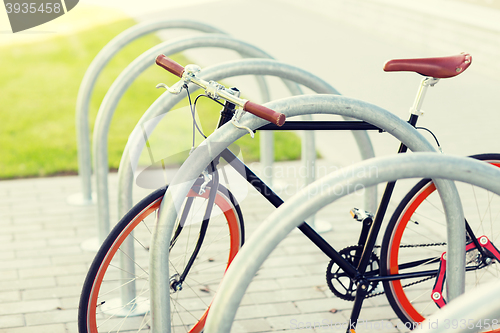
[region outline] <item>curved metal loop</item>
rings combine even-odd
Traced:
[[[90,141],[89,114],[90,102],[94,87],[98,77],[105,66],[121,49],[136,39],[147,34],[160,30],[169,29],[188,29],[200,31],[201,32],[225,34],[222,30],[201,22],[186,20],[166,20],[162,19],[144,23],[138,24],[124,31],[110,41],[96,56],[89,66],[81,82],[77,98],[76,109],[76,120],[78,163],[79,174],[82,186],[82,197],[84,205],[92,202],[91,187],[91,177],[92,169],[91,162]]]
[[[157,224],[153,232],[150,256],[150,264],[151,310],[153,314],[153,328],[160,331],[166,327],[170,327],[170,303],[168,290],[164,289],[168,284],[169,269],[168,264],[168,249],[174,223],[177,217],[177,208],[181,205],[189,190],[200,173],[220,152],[247,132],[234,128],[231,124],[225,124],[206,139],[199,147],[204,147],[208,149],[196,149],[184,163],[172,181],[164,197],[160,210],[160,216]],[[368,103],[341,96],[331,95],[304,95],[284,99],[265,104],[266,106],[289,117],[306,114],[324,113],[337,114],[366,121],[386,131],[395,137],[413,151],[419,151],[436,152],[431,144],[410,125],[393,114],[381,108]],[[435,183],[444,205],[448,223],[449,262],[459,263],[458,258],[463,258],[465,254],[465,243],[458,240],[464,240],[465,234],[464,226],[459,223],[463,220],[463,214],[457,190],[453,182],[436,179]],[[455,274],[464,271],[464,263],[456,265],[454,275],[449,274],[450,298],[463,292],[464,284],[464,274]],[[254,130],[267,122],[248,114],[242,118],[241,123]],[[277,67],[277,63],[268,65],[272,67]]]
[[[162,53],[169,55],[177,53],[188,49],[202,47],[216,47],[234,50],[246,57],[262,57],[271,58],[268,54],[253,45],[246,43],[226,35],[207,34],[197,36],[183,37],[161,43],[145,52],[126,67],[114,82],[106,94],[100,107],[96,119],[93,136],[93,147],[94,169],[96,180],[96,185],[98,212],[99,238],[101,243],[110,231],[109,211],[108,180],[108,135],[109,129],[114,112],[121,98],[134,79],[149,67],[154,64],[154,60],[158,54]]]
[[[375,185],[384,182],[407,178],[435,178],[461,181],[485,188],[500,195],[500,169],[483,162],[463,157],[455,157],[430,153],[417,153],[415,154],[404,154],[365,161],[326,176],[315,182],[302,190],[276,210],[263,222],[238,254],[227,271],[220,287],[224,292],[217,293],[210,310],[204,332],[209,333],[220,333],[229,332],[238,307],[245,292],[254,275],[267,257],[278,244],[283,239],[308,216],[336,200],[362,187]],[[448,257],[448,264],[453,264]]]

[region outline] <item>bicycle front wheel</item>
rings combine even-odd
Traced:
[[[381,253],[381,275],[407,274],[404,278],[384,282],[384,287],[389,303],[403,323],[411,329],[446,303],[445,276],[446,255],[446,221],[442,205],[434,184],[430,179],[424,179],[417,184],[406,196],[399,205],[392,216],[383,238]],[[500,254],[494,245],[500,245],[500,197],[486,190],[466,184],[457,183],[464,210],[464,215],[469,228],[466,239],[466,292],[479,285],[494,280],[500,281]],[[500,168],[500,154],[483,154],[470,157],[488,162]]]
[[[154,192],[140,202],[126,214],[111,232],[96,255],[85,280],[80,300],[78,320],[79,333],[124,332],[151,332],[151,315],[149,309],[150,298],[149,287],[149,247],[151,234],[159,214],[159,209],[166,189],[165,187]],[[220,184],[212,212],[200,249],[181,286],[170,288],[172,332],[184,332],[197,333],[202,331],[210,305],[225,271],[243,243],[243,221],[239,206],[229,191]],[[203,217],[211,189],[207,187],[201,195],[199,186],[195,186],[189,193],[181,210],[175,226],[170,248],[170,281],[178,281],[186,268],[198,241]]]

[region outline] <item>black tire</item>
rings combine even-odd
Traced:
[[[136,332],[150,332],[148,266],[149,248],[148,243],[150,238],[151,226],[146,225],[154,222],[166,190],[165,186],[155,191],[134,206],[111,231],[94,258],[84,283],[79,304],[78,321],[79,333],[109,332],[130,327]],[[203,328],[206,315],[212,298],[225,270],[244,241],[244,228],[241,210],[231,193],[220,184],[213,212],[202,247],[190,271],[181,291],[175,292],[171,291],[172,310],[181,309],[179,314],[172,313],[172,319],[181,319],[180,323],[173,322],[176,331],[199,333]],[[199,224],[188,219],[171,250],[170,263],[175,266],[177,249],[187,249],[185,255],[180,257],[182,261],[193,252],[188,247],[193,246],[197,239],[195,230],[199,230]],[[131,261],[126,255],[120,259],[130,262],[138,273],[122,270],[116,254],[124,251],[124,247],[127,242],[133,242],[133,253],[135,260]],[[123,306],[117,297],[115,288],[132,285],[132,280],[135,287],[135,295],[130,304]],[[199,188],[194,186],[188,197],[192,197],[194,202],[190,209],[193,218],[197,218],[197,203],[206,200],[197,193]],[[112,296],[118,300],[121,308],[114,308],[113,301]],[[220,242],[228,245],[230,249],[218,248]],[[228,238],[220,237],[222,232],[230,234]],[[128,274],[132,276],[125,282],[121,280]],[[136,311],[140,313],[143,307],[147,313],[136,315]],[[205,197],[210,193],[210,188],[206,188]],[[192,311],[188,311],[192,303],[200,303],[192,305]],[[202,280],[209,277],[215,281]],[[194,318],[183,318],[190,315]],[[186,291],[189,287],[191,295]],[[143,286],[139,292],[139,285]]]
[[[437,270],[440,264],[439,258],[446,250],[446,237],[444,217],[438,214],[442,206],[437,192],[433,192],[434,186],[430,179],[423,179],[414,186],[397,207],[390,220],[384,235],[381,248],[380,264],[382,276],[411,271],[411,269],[404,270],[401,265],[412,260],[427,260],[420,270]],[[408,327],[413,327],[439,308],[431,297],[436,277],[429,277],[424,282],[422,277],[400,281],[383,281],[386,296],[392,308],[403,323]],[[500,229],[500,198],[488,191],[467,184],[457,183],[462,200],[466,220],[472,229],[476,238],[485,235],[494,243],[500,244],[498,237]],[[475,283],[483,283],[486,278],[485,273],[500,269],[498,261],[494,259],[489,265],[469,271],[466,275],[466,289],[474,288],[470,281],[476,279]],[[481,154],[470,157],[480,160],[486,161],[500,167],[500,154]],[[475,202],[468,200],[472,197],[463,195],[465,190],[473,190]],[[486,216],[490,219],[488,229],[485,228]],[[490,277],[500,279],[500,274],[496,272]],[[469,258],[468,265],[472,265],[476,262]],[[481,215],[482,208],[490,215]],[[474,253],[468,252],[467,256],[472,258]]]

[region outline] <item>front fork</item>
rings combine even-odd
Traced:
[[[486,253],[487,256],[479,255],[482,261],[477,264],[480,265],[489,265],[492,261],[491,255],[498,261],[496,262],[500,262],[500,253],[498,249],[491,243],[487,236],[482,236],[477,238],[477,242],[470,242],[466,247],[466,254],[474,250],[479,250],[475,244],[479,244],[483,250],[479,253]],[[443,290],[445,281],[446,273],[446,251],[441,256],[436,282],[433,288],[431,296],[432,299],[439,308],[441,308],[446,305],[446,301],[443,296]]]
[[[217,166],[219,162],[219,156],[210,164],[209,173],[212,174],[212,179],[207,183],[207,177],[204,177],[204,181],[200,187],[200,195],[204,193],[207,184],[211,187],[210,193],[208,196],[208,200],[200,230],[198,239],[194,249],[182,273],[173,275],[170,280],[170,287],[174,293],[175,292],[182,290],[182,285],[194,262],[200,250],[205,237],[213,207],[215,202],[215,198],[217,194],[219,183],[219,177],[217,169]],[[186,218],[190,211],[193,199],[192,197],[188,197],[187,202],[184,208],[179,225],[170,244],[170,251],[183,228]]]

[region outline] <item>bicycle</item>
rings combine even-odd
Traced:
[[[473,185],[500,196],[500,169],[487,163],[469,158],[432,153],[417,152],[413,154],[399,154],[367,160],[344,168],[342,171],[333,172],[317,180],[293,196],[266,218],[238,254],[226,272],[220,287],[223,292],[217,294],[212,305],[205,327],[206,332],[229,333],[237,311],[248,288],[254,277],[276,247],[295,228],[301,225],[307,217],[356,191],[356,188],[372,186],[381,183],[410,178],[433,177],[441,192],[443,183],[437,179],[458,181]],[[366,332],[411,329],[418,331],[433,331],[439,328],[449,330],[460,327],[461,328],[499,332],[498,303],[495,297],[496,290],[489,283],[472,291],[483,294],[470,301],[457,294],[451,303],[442,309],[446,314],[458,304],[460,308],[447,323],[442,316],[437,320],[434,314],[421,323],[412,323],[415,325],[404,325],[400,322],[386,321],[384,314],[372,318],[371,322],[362,321],[357,328],[354,323],[344,321],[341,317],[331,320],[316,320],[309,322],[290,322],[290,329],[343,330],[352,333],[359,328]],[[450,271],[458,275],[457,269],[465,269],[459,263],[465,252],[460,257],[454,256],[462,245],[465,251],[465,245],[450,239],[448,248]],[[366,276],[359,283],[359,294],[377,278]],[[155,329],[163,327],[159,321],[154,320]],[[465,239],[465,230],[461,230],[459,239]],[[455,227],[460,220],[449,219]],[[155,314],[162,316],[158,308],[154,307]],[[456,285],[450,281],[450,288],[456,289]],[[499,284],[495,278],[492,283]],[[160,222],[165,223],[163,217]],[[307,321],[302,315],[302,320]]]
[[[357,299],[350,319],[356,322],[364,299],[381,294],[375,289],[381,281],[391,305],[402,322],[418,323],[433,310],[417,302],[413,304],[408,297],[415,285],[440,295],[430,303],[440,308],[445,302],[443,297],[444,273],[441,255],[429,256],[426,250],[442,247],[447,243],[436,241],[421,243],[417,240],[406,241],[413,229],[423,229],[434,221],[412,221],[411,217],[424,210],[423,200],[432,201],[435,188],[429,180],[423,180],[405,197],[392,217],[380,246],[375,244],[396,182],[388,183],[376,215],[360,210],[352,210],[352,216],[363,224],[357,245],[337,251],[305,222],[299,228],[315,245],[331,259],[327,272],[327,284],[336,296],[351,301]],[[244,240],[243,215],[233,194],[220,184],[217,168],[221,157],[237,170],[244,170],[241,175],[276,208],[284,202],[227,148],[207,168],[197,181],[182,206],[170,245],[170,260],[171,268],[170,286],[172,301],[172,322],[180,321],[179,327],[173,324],[172,328],[192,332],[201,332],[213,297],[213,292]],[[166,186],[154,192],[139,203],[117,224],[97,254],[85,281],[79,308],[79,332],[104,332],[107,326],[112,330],[116,327],[135,325],[138,331],[148,330],[149,313],[141,316],[141,303],[148,302],[147,256],[150,227],[140,234],[137,225],[147,226],[146,219],[156,219]],[[188,81],[205,89],[207,96],[213,99],[226,99],[217,128],[228,122],[241,127],[238,122],[243,112],[236,109],[236,104],[274,123],[263,126],[259,130],[380,130],[380,128],[362,121],[284,122],[284,116],[262,106],[240,99],[237,91],[228,89],[215,82],[207,82],[196,77],[200,67],[190,65],[185,68],[160,55],[156,63],[183,79],[173,87],[165,87],[173,93],[179,93]],[[385,71],[414,71],[424,76],[408,122],[415,127],[420,113],[420,108],[427,88],[436,84],[440,78],[453,77],[463,72],[472,62],[469,54],[462,54],[452,57],[392,60],[385,65]],[[474,232],[473,220],[467,218],[467,244],[469,260],[467,270],[473,272],[494,268],[500,257],[491,240],[487,249]],[[141,275],[131,272],[127,283],[113,278],[117,273],[110,264],[121,245],[130,234],[130,242],[138,241],[137,249],[143,249],[143,256],[137,256],[133,264],[141,268]],[[123,296],[125,306],[119,306],[120,313],[104,301],[109,295],[116,294],[116,288],[142,282],[141,292]],[[482,154],[473,157],[500,166],[500,154]],[[400,264],[407,255],[399,249],[411,249],[410,259],[422,251],[421,259]],[[214,255],[204,250],[212,248],[219,250],[222,245],[228,249],[218,251]],[[370,279],[365,289],[358,289],[358,282]],[[407,148],[402,144],[397,153],[405,153]],[[381,259],[373,250],[381,246]],[[177,250],[185,250],[176,260]],[[410,280],[403,285],[399,282],[403,279]],[[417,271],[421,266],[425,266],[426,271]],[[487,197],[486,202],[491,204],[492,198]],[[399,272],[404,270],[414,270],[409,273]],[[221,235],[222,231],[227,235],[225,240]],[[437,280],[436,289],[432,286]],[[491,214],[491,205],[487,207]]]

